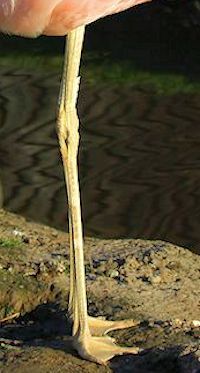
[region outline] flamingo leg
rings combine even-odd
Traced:
[[[76,109],[76,104],[78,93],[80,77],[78,76],[85,28],[82,26],[68,33],[68,40],[66,49],[59,101],[57,128],[59,142],[62,158],[68,198],[69,222],[70,246],[70,291],[68,312],[73,324],[72,335],[73,346],[83,358],[100,364],[104,364],[115,355],[120,355],[126,353],[138,353],[138,348],[124,348],[116,345],[113,339],[108,336],[103,336],[109,331],[115,329],[121,329],[136,325],[139,323],[132,320],[122,321],[108,321],[88,316],[87,309],[86,286],[84,264],[83,241],[80,198],[79,187],[77,160],[79,141],[79,122]]]

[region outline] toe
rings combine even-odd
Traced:
[[[115,344],[111,337],[98,337],[86,336],[78,339],[74,341],[74,346],[77,351],[82,358],[95,362],[99,364],[105,364],[116,355],[129,354],[138,354],[140,350],[136,347],[131,348],[127,347],[121,347]]]

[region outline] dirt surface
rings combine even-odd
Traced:
[[[162,241],[132,240],[103,240],[88,238],[85,241],[87,286],[88,292],[88,307],[90,315],[105,317],[112,319],[131,318],[141,321],[139,325],[130,329],[111,333],[120,344],[129,346],[136,345],[144,349],[138,356],[115,357],[107,366],[101,366],[81,360],[72,348],[68,339],[70,328],[67,318],[67,302],[69,287],[69,255],[67,234],[48,227],[30,222],[19,216],[0,210],[0,320],[1,324],[0,335],[0,372],[5,373],[14,372],[36,372],[40,373],[57,372],[125,372],[152,373],[157,372],[200,373],[200,345],[199,341],[200,317],[200,257],[186,249]]]

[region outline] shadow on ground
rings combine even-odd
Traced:
[[[127,372],[142,373],[200,373],[199,351],[196,344],[185,345],[177,344],[176,335],[174,335],[174,341],[173,345],[164,344],[158,347],[155,340],[154,345],[150,348],[144,348],[143,352],[136,356],[128,355],[112,359],[108,366],[98,366],[95,364],[84,361],[77,356],[70,343],[68,337],[70,333],[71,327],[66,315],[66,311],[62,309],[57,305],[52,303],[38,306],[35,310],[14,322],[9,323],[3,326],[0,331],[0,340],[2,348],[0,355],[0,364],[1,372],[10,372],[14,370],[16,372],[32,372],[32,366],[36,372],[62,372],[67,371],[72,372],[104,372],[123,373]],[[137,345],[141,345],[141,327],[146,333],[149,328],[147,324],[142,323],[135,332],[135,340]],[[160,333],[166,333],[171,334],[166,330],[160,330]],[[153,335],[155,331],[151,327]],[[123,343],[127,344],[127,340]],[[145,334],[143,336],[145,341]]]

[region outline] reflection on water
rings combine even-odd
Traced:
[[[188,247],[194,247],[197,252],[199,248],[200,188],[200,129],[199,124],[200,104],[197,96],[178,95],[174,97],[159,97],[148,91],[132,88],[87,87],[82,85],[79,103],[79,111],[81,118],[81,136],[80,173],[85,234],[109,237],[139,237],[167,240]],[[1,179],[3,187],[4,207],[10,210],[62,229],[66,229],[66,201],[62,170],[54,126],[56,105],[59,87],[59,76],[54,73],[27,73],[19,71],[6,71],[1,70],[0,93],[0,147]]]

